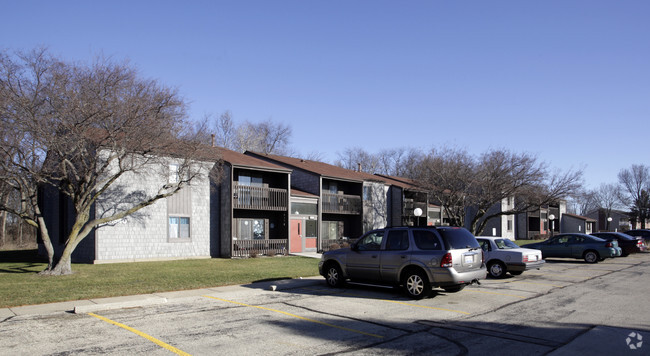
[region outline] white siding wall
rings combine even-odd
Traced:
[[[501,237],[506,238],[511,240],[515,240],[515,215],[503,215],[501,218],[501,223],[502,227],[501,229],[502,233]],[[501,203],[502,205],[502,211],[506,211],[514,209],[514,197],[509,199],[503,199]],[[511,222],[511,231],[508,230],[508,220],[512,221]]]
[[[168,199],[161,199],[152,205],[142,209],[135,214],[110,225],[100,227],[96,233],[96,258],[95,263],[175,259],[205,257],[210,257],[210,189],[207,174],[193,182],[192,186],[184,189],[191,189],[190,239],[168,239]],[[167,177],[161,174],[161,170],[157,168],[146,174],[128,174],[121,177],[117,183],[125,188],[126,192],[143,191],[150,195],[156,193],[159,187],[167,183]],[[100,216],[102,212],[101,204],[97,204],[97,215]],[[203,168],[210,168],[213,164],[204,164]]]

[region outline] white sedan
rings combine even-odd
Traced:
[[[483,249],[488,272],[492,278],[503,278],[508,272],[512,275],[520,275],[523,271],[533,269],[539,269],[545,262],[542,258],[542,254],[540,250],[535,249],[521,248],[509,239],[498,237],[493,237],[481,236],[476,238]]]

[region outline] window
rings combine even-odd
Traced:
[[[515,243],[508,239],[497,239],[496,238],[495,243],[499,249],[508,249],[519,248],[519,246],[515,244]]]
[[[407,250],[409,246],[408,230],[392,230],[388,232],[388,237],[386,249],[389,250]]]
[[[373,200],[373,187],[371,186],[363,186],[363,200],[368,202],[372,202]]]
[[[297,202],[299,203],[293,203],[291,204],[292,212],[293,214],[300,215],[317,215],[317,204],[309,203],[301,203]]]
[[[249,186],[262,187],[263,185],[263,180],[261,176],[256,176],[250,175],[240,174],[238,180],[239,184],[242,185]]]
[[[169,164],[169,183],[175,184],[180,182],[180,166],[177,164]]]
[[[309,238],[313,237],[317,237],[317,221],[315,220],[305,220],[305,237]]]
[[[384,234],[384,231],[376,231],[378,232],[373,232],[363,237],[361,241],[357,245],[358,249],[363,251],[368,250],[378,250],[380,249]]]
[[[265,219],[239,219],[239,239],[244,240],[262,240],[266,238],[265,229]]]
[[[322,224],[323,239],[340,239],[342,236],[342,223],[337,221],[323,221]]]
[[[511,217],[510,216],[507,220],[507,231],[512,231],[513,229],[513,218]]]
[[[190,238],[190,217],[169,217],[169,238]]]
[[[413,230],[413,236],[415,244],[420,250],[441,250],[442,248],[437,237],[433,232],[426,230]]]

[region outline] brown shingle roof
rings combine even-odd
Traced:
[[[389,175],[376,174],[376,176],[380,177],[384,180],[389,184],[394,185],[400,187],[404,189],[417,190],[425,191],[423,188],[419,187],[417,183],[413,180],[408,178],[401,177],[387,176]]]
[[[238,152],[219,147],[207,147],[207,149],[219,156],[224,161],[234,166],[244,168],[251,168],[263,170],[278,171],[282,171],[287,173],[291,173],[291,170],[276,164],[248,155],[243,154]]]
[[[348,180],[361,182],[364,181],[376,181],[385,182],[385,179],[368,173],[350,170],[322,162],[290,157],[275,155],[259,153],[248,151],[247,150],[246,155],[250,155],[264,159],[272,160],[281,164],[315,173],[327,178]]]

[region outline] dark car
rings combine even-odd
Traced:
[[[618,232],[600,232],[596,233],[592,233],[591,235],[596,236],[603,239],[608,241],[617,240],[619,246],[622,250],[622,256],[625,257],[633,253],[637,253],[645,250],[645,246],[641,240],[631,236]]]
[[[644,242],[646,249],[650,248],[650,229],[633,229],[635,230],[630,230],[623,232],[626,234],[634,237],[641,238],[645,241]]]
[[[403,287],[408,296],[415,299],[420,299],[428,296],[433,287],[439,287],[448,292],[458,292],[466,286],[486,277],[487,272],[483,258],[483,253],[475,237],[467,229],[448,227],[389,227],[368,232],[355,241],[350,247],[324,252],[319,265],[319,273],[325,277],[327,284],[333,287],[339,287],[347,280],[358,282],[399,286]]]
[[[557,235],[545,241],[537,243],[523,245],[522,248],[527,248],[538,249],[542,251],[543,258],[552,257],[581,258],[590,263],[595,263],[606,258],[621,256],[622,252],[618,245],[617,241],[606,241],[598,237],[579,233],[566,233]]]

